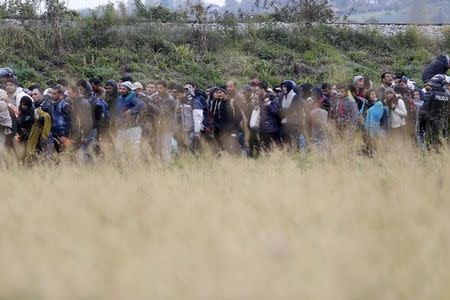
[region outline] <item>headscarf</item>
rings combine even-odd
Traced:
[[[84,80],[79,80],[77,83],[77,85],[83,87],[84,91],[83,97],[86,97],[84,98],[89,99],[91,97],[92,93],[92,85],[88,82],[90,81]]]
[[[364,79],[364,77],[360,75],[356,75],[358,76],[354,76],[353,81],[353,86],[356,86],[357,82],[362,79],[363,81]]]
[[[108,80],[105,85],[110,85],[112,88],[112,92],[111,94],[105,93],[105,100],[110,107],[112,107],[114,103],[117,98],[118,94],[118,86],[116,81],[111,79],[112,80]]]

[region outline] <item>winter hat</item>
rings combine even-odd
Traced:
[[[217,87],[216,91],[221,91],[226,94],[228,94],[227,90],[225,90],[227,89],[221,86],[220,86],[218,87]]]
[[[353,85],[356,85],[358,81],[363,80],[364,80],[364,77],[360,75],[356,75],[358,76],[354,76],[353,81]]]
[[[132,90],[134,91],[138,89],[139,89],[143,90],[144,89],[142,84],[139,82],[134,82],[132,86]]]
[[[7,103],[4,101],[0,100],[0,125],[2,126],[11,128],[12,126],[12,121],[9,112]]]
[[[281,87],[284,87],[282,86],[286,87],[287,91],[289,92],[293,89],[295,85],[293,81],[289,80],[286,80],[282,82]]]
[[[126,81],[122,83],[119,85],[126,87],[129,91],[133,90],[133,85],[130,81]]]
[[[11,68],[6,67],[4,68],[0,68],[0,77],[3,78],[9,78],[14,77],[14,73]]]

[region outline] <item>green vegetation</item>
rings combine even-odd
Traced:
[[[171,12],[161,7],[147,8],[143,6],[133,15],[128,15],[125,6],[116,11],[112,4],[99,7],[86,17],[82,17],[72,12],[61,10],[56,1],[47,10],[54,13],[41,16],[39,20],[24,20],[17,24],[5,23],[0,27],[0,65],[13,68],[24,85],[35,83],[47,85],[62,77],[72,80],[82,77],[98,76],[104,79],[117,78],[125,73],[131,73],[136,80],[142,81],[161,78],[178,81],[194,80],[203,85],[221,83],[232,77],[243,83],[252,77],[259,77],[273,84],[287,78],[302,82],[349,81],[354,74],[366,74],[377,80],[381,71],[388,70],[406,74],[418,80],[423,66],[438,53],[449,49],[450,35],[445,31],[446,41],[437,41],[424,36],[413,26],[405,32],[388,38],[375,31],[354,31],[346,27],[340,28],[326,25],[310,26],[302,22],[306,17],[293,23],[291,28],[282,28],[276,25],[277,14],[261,15],[253,21],[249,17],[243,27],[240,18],[232,14],[217,16],[215,25],[207,24],[209,16],[207,8],[196,6],[187,11]],[[186,23],[187,18],[194,20],[195,24]]]

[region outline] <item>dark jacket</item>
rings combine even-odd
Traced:
[[[424,102],[422,107],[419,113],[419,123],[422,129],[424,129],[427,127],[433,127],[435,131],[443,131],[447,132],[449,123],[450,109],[450,95],[446,93],[444,88],[434,88],[431,92],[425,94],[424,98]]]
[[[118,96],[116,100],[114,109],[116,117],[115,120],[117,124],[118,128],[129,128],[139,126],[139,117],[145,106],[144,102],[138,99],[135,92],[130,91],[126,96],[121,96],[123,95]],[[126,119],[125,112],[131,111],[131,119]]]
[[[46,95],[45,95],[42,100],[41,102],[37,103],[35,102],[34,104],[36,109],[40,108],[45,112],[47,112],[51,117],[53,114],[53,101],[50,96]]]
[[[21,141],[23,142],[28,140],[32,127],[35,121],[35,111],[32,100],[28,97],[24,97],[20,100],[20,104],[18,108],[19,113],[17,122],[18,129],[18,133]],[[28,109],[24,110],[22,108],[22,104],[26,104]]]
[[[104,99],[110,108],[114,107],[115,102],[118,96],[118,89],[117,82],[114,80],[108,80],[105,85],[110,85],[112,88],[112,93],[113,94],[109,95],[105,93],[105,99]]]
[[[264,99],[260,99],[259,106],[260,104],[260,132],[269,133],[276,133],[280,131],[280,110],[281,106],[278,99],[274,95],[269,95]]]
[[[72,112],[71,105],[65,100],[60,100],[53,104],[52,127],[52,132],[57,136],[69,136],[71,127],[72,117]]]
[[[91,105],[92,115],[92,120],[93,122],[92,127],[99,130],[100,131],[104,131],[108,129],[109,127],[111,118],[110,113],[110,109],[106,101],[100,98],[94,96],[89,99],[89,104]]]
[[[215,133],[220,134],[225,132],[227,133],[231,133],[239,131],[239,125],[242,120],[242,115],[239,101],[233,101],[233,105],[230,99],[226,100],[220,101],[216,100],[214,104],[215,108],[213,111],[213,121]]]
[[[294,87],[292,81],[285,81],[281,84],[286,87],[288,94],[283,96],[280,100],[279,117],[282,123],[281,125],[293,129],[301,129],[304,122],[303,118],[305,114],[304,109],[305,111],[305,101],[301,98],[299,94],[295,92]],[[286,98],[293,93],[293,97],[291,101],[289,106],[283,108],[283,101],[286,96]]]
[[[447,56],[445,55],[439,55],[434,62],[431,63],[425,67],[422,77],[422,79],[424,83],[430,80],[434,75],[441,74],[445,75],[449,68],[449,60]]]

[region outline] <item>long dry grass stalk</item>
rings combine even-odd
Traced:
[[[260,160],[249,160],[226,156],[220,157],[185,158],[168,167],[153,159],[107,157],[94,166],[79,166],[64,163],[56,168],[37,167],[28,170],[14,165],[1,170],[0,233],[0,299],[339,299],[447,299],[450,294],[450,222],[448,217],[450,188],[450,164],[448,152],[438,155],[423,155],[406,146],[389,145],[389,151],[381,152],[373,160],[358,155],[354,146],[336,145],[329,152],[292,155],[280,151]]]

